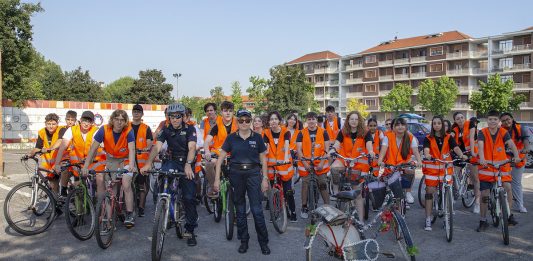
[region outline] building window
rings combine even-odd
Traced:
[[[531,57],[529,56],[524,56],[523,59],[523,64],[530,64],[531,62]]]
[[[508,80],[513,80],[513,75],[501,75],[500,78],[502,83],[506,82]]]
[[[374,68],[374,70],[366,70],[365,73],[365,78],[373,78],[377,77],[377,72]]]
[[[503,58],[499,60],[499,67],[500,69],[511,68],[513,67],[513,58]]]
[[[368,84],[370,85],[365,85],[365,92],[377,92],[377,86],[374,84]]]
[[[512,50],[513,45],[513,41],[511,40],[503,40],[505,41],[500,41],[499,44],[499,50],[502,51],[508,51]]]
[[[431,47],[430,50],[430,56],[435,56],[442,55],[443,53],[443,47],[441,46],[437,47]]]
[[[365,56],[365,63],[369,64],[370,63],[376,63],[376,55],[367,55],[369,56]]]
[[[442,72],[443,70],[443,65],[442,63],[439,63],[435,64],[431,64],[430,67],[430,72]]]
[[[377,102],[376,99],[365,99],[364,101],[365,105],[370,106],[368,107],[373,107],[377,106]]]
[[[426,50],[425,49],[421,49],[420,51],[419,49],[419,55],[420,57],[425,56],[426,56]]]

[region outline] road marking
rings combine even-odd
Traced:
[[[0,188],[5,189],[3,190],[11,191],[12,189],[12,188],[2,184],[0,184]],[[19,194],[29,198],[30,197],[32,196],[28,193],[18,191],[17,194]]]
[[[527,178],[525,179],[533,177],[533,174],[529,174],[527,175],[523,178]]]

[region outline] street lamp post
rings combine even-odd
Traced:
[[[183,76],[182,75],[181,73],[174,73],[173,76],[174,77],[176,78],[176,91],[177,97],[176,95],[176,100],[179,100],[179,88],[178,90],[179,86],[178,88],[179,81],[179,77]]]

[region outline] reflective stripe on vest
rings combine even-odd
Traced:
[[[330,140],[334,141],[337,136],[339,131],[338,124],[338,119],[335,115],[333,122],[333,126],[332,128],[327,119],[325,120],[324,125],[330,139]]]
[[[436,139],[436,138],[429,135],[426,137],[430,142],[430,154],[433,158],[447,161],[451,160],[450,150],[449,143],[449,139],[452,137],[448,134],[446,134],[443,140],[442,148],[440,151]],[[445,174],[445,164],[438,162],[425,162],[423,168],[423,173],[427,175],[441,175],[441,176]],[[453,169],[451,166],[447,169],[449,174],[453,174]],[[448,156],[444,158],[443,156]]]
[[[264,130],[264,135],[269,138],[268,151],[266,156],[268,163],[273,164],[285,161],[286,154],[288,156],[289,162],[292,162],[292,158],[288,154],[289,152],[285,150],[285,145],[288,145],[286,140],[284,138],[288,130],[284,127],[282,127],[279,134],[278,143],[275,143],[271,129]],[[275,178],[272,176],[274,172],[273,168],[277,170],[280,175],[287,176],[282,180],[286,181],[293,177],[294,169],[291,164],[279,166],[274,167],[268,167],[269,178],[271,179]]]
[[[305,158],[311,158],[311,152],[312,148],[310,147],[314,144],[314,157],[320,157],[325,155],[325,150],[328,148],[325,148],[324,131],[325,131],[322,127],[317,127],[317,131],[314,143],[311,142],[310,134],[308,128],[302,129],[302,153]],[[324,168],[320,171],[315,167],[316,174],[324,174],[328,172],[330,168],[329,165],[328,160],[325,160]],[[300,175],[306,176],[307,172],[303,166],[304,163],[298,162],[298,170],[300,171]],[[315,166],[321,163],[319,159],[314,161]]]
[[[484,136],[484,149],[483,147],[485,161],[486,161],[494,165],[500,165],[507,161],[507,156],[505,151],[505,147],[504,143],[503,138],[507,132],[504,128],[499,128],[495,140],[493,140],[490,132],[488,127],[481,130]],[[486,168],[482,166],[478,166],[479,179],[482,181],[492,182],[496,180],[496,176],[499,170],[491,166],[487,166]],[[506,164],[502,166],[501,165],[500,169],[502,173],[502,181],[511,181],[510,173],[511,169],[510,164]]]
[[[357,137],[354,143],[352,140],[351,135],[343,135],[343,141],[340,145],[340,150],[339,154],[345,157],[350,158],[356,158],[362,154],[366,154],[367,152],[366,146],[364,138]],[[359,170],[363,171],[368,172],[369,168],[368,160],[365,156],[365,158],[360,158],[356,160],[353,169]],[[344,162],[344,160],[339,158],[340,162]]]
[[[143,150],[147,148],[148,146],[147,137],[148,125],[142,123],[141,122],[135,138],[135,144],[136,150]],[[148,151],[144,151],[140,153],[135,153],[138,165],[137,167],[140,168],[144,167],[149,158],[150,152]],[[130,126],[131,128],[131,124],[130,122]]]
[[[122,131],[119,138],[115,144],[112,127],[108,125],[104,125],[104,140],[103,140],[105,152],[110,156],[114,158],[127,158],[129,154],[128,142],[127,141],[127,136],[131,128],[129,125],[125,128]]]
[[[236,131],[237,131],[238,127],[237,123],[236,118],[232,117],[232,124],[230,133],[227,133],[222,117],[218,117],[217,120],[218,131],[216,136],[212,138],[214,143],[213,142],[212,150],[210,150],[218,155],[219,155],[220,151],[221,148],[228,134],[232,133]]]

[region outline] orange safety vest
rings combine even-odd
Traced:
[[[463,129],[463,133],[462,140],[466,150],[470,150],[470,129],[471,123],[468,119],[464,124]],[[460,133],[459,127],[455,126],[453,129],[455,136],[456,143],[459,145],[459,131]],[[475,145],[474,143],[474,153],[478,154],[478,151],[477,140]],[[475,157],[477,158],[471,158],[471,162],[473,163],[477,163],[479,158]]]
[[[520,168],[524,166],[525,166],[527,160],[526,157],[525,153],[522,153],[521,150],[523,150],[525,146],[525,145],[521,137],[522,136],[520,124],[516,123],[515,126],[517,130],[517,134],[515,134],[515,132],[510,129],[504,128],[511,133],[511,137],[516,146],[518,151],[519,151],[519,157],[523,160],[518,163],[515,164],[516,168]]]
[[[297,147],[296,143],[297,137],[300,132],[298,129],[295,129],[293,134],[292,135],[290,140],[289,149],[292,150],[296,151]]]
[[[313,156],[318,157],[325,156],[326,149],[329,149],[325,147],[324,132],[326,130],[320,127],[317,127],[317,131],[314,144],[314,152]],[[302,150],[303,156],[307,158],[311,158],[311,149],[312,144],[310,136],[309,129],[305,127],[302,131]],[[327,173],[330,169],[328,160],[325,160],[325,163],[323,169],[319,171],[316,167],[321,161],[316,159],[314,162],[315,167],[315,171],[317,175],[322,175]],[[305,168],[302,162],[298,162],[298,171],[300,176],[304,177],[309,174]]]
[[[106,124],[104,127],[104,140],[103,140],[105,152],[110,156],[114,158],[128,158],[129,152],[127,137],[128,134],[132,127],[128,125],[125,129],[123,129],[121,134],[119,138],[115,144],[112,127]]]
[[[217,134],[213,139],[213,145],[211,151],[219,155],[220,151],[221,148],[228,134],[235,132],[238,128],[237,121],[235,118],[232,118],[232,125],[230,133],[227,133],[225,126],[223,122],[222,117],[218,118],[217,119],[218,132]]]
[[[503,138],[507,132],[504,128],[499,128],[496,138],[494,142],[487,126],[481,130],[485,138],[483,152],[484,150],[484,157],[487,162],[494,164],[500,164],[508,160],[508,157],[505,150],[505,146]],[[491,166],[484,167],[480,165],[478,167],[479,179],[480,181],[491,182],[496,182],[498,170]],[[512,180],[510,164],[506,164],[501,167],[502,181],[505,182],[509,182]]]
[[[57,156],[57,150],[54,150],[53,152],[47,153],[42,154],[41,157],[40,167],[48,170],[53,171],[55,164],[55,160]],[[52,136],[52,139],[49,143],[48,138],[48,137],[46,133],[46,128],[41,129],[38,133],[38,135],[43,141],[43,148],[48,149],[58,140],[60,127],[58,127]],[[49,177],[53,177],[54,175],[50,173],[51,174],[48,174]]]
[[[67,160],[69,159],[70,151],[71,150],[70,146],[67,146],[67,147],[64,152],[63,154],[62,161]],[[60,130],[64,128],[68,128],[68,126],[64,125],[66,126],[60,126],[58,127],[59,129]],[[79,124],[75,124],[74,126],[78,125]]]
[[[203,136],[204,142],[206,138],[213,126],[210,125],[209,119],[208,117],[203,120],[204,124],[204,131]],[[217,123],[223,118],[219,115],[217,115],[216,120]],[[210,149],[212,148],[210,143]]]
[[[148,125],[145,124],[141,122],[135,138],[135,144],[136,150],[142,150],[148,147],[146,136],[147,138]],[[140,153],[135,152],[137,162],[137,166],[139,169],[143,167],[149,159],[150,151],[144,151]],[[129,127],[131,128],[132,125],[131,121]]]
[[[396,134],[392,131],[385,133],[388,140],[388,145],[387,152],[385,158],[385,163],[391,165],[398,165],[410,162],[412,155],[412,148],[409,148],[409,152],[406,158],[404,159],[401,154],[402,145],[398,148],[396,140]],[[404,135],[409,135],[409,142],[408,146],[410,147],[413,139],[413,135],[407,131]],[[391,173],[390,169],[385,169],[385,174],[389,174]]]
[[[381,142],[380,137],[381,131],[377,129],[374,135],[373,146],[373,150],[375,154],[375,155],[379,155],[380,146]],[[373,173],[375,177],[379,176],[379,168],[378,163],[376,158],[375,157],[372,161],[371,165],[373,168]]]
[[[443,164],[438,162],[425,162],[423,166],[422,171],[425,176],[425,182],[427,186],[431,186],[433,187],[438,185],[438,176],[443,177],[445,173],[445,169]],[[430,142],[430,154],[432,158],[448,161],[452,160],[450,153],[451,149],[453,149],[449,147],[449,140],[452,135],[446,134],[443,140],[443,145],[441,150],[439,150],[435,137],[427,136],[427,138]],[[453,175],[453,167],[450,166],[447,170],[449,175]]]
[[[285,156],[288,152],[285,150],[285,146],[286,142],[284,138],[285,134],[289,131],[284,127],[282,127],[279,138],[277,144],[275,144],[273,136],[271,129],[265,129],[264,134],[269,140],[268,154],[266,155],[268,164],[275,164],[279,161],[281,162],[285,161]],[[268,167],[268,176],[270,180],[274,180],[274,168],[281,176],[282,181],[288,181],[292,179],[294,173],[294,169],[292,164],[285,165],[273,167]],[[292,162],[292,159],[289,153],[289,161]]]
[[[365,138],[357,137],[355,141],[352,141],[351,135],[343,135],[343,141],[340,145],[340,149],[339,153],[344,157],[351,158],[355,158],[362,154],[366,154],[367,152],[365,141]],[[364,157],[357,160],[355,165],[351,168],[361,171],[361,175],[367,175],[369,170],[368,158]],[[344,160],[340,158],[337,159],[344,163]]]
[[[85,141],[83,138],[80,125],[76,125],[71,128],[72,134],[72,138],[70,144],[70,152],[69,154],[71,163],[78,163],[85,160],[89,153],[90,148],[92,144],[94,135],[98,129],[96,126],[92,126],[86,135]],[[105,170],[105,163],[106,157],[102,147],[98,147],[94,160],[94,163],[89,164],[89,169],[98,171]],[[73,168],[73,173],[77,178],[79,175],[77,170]]]
[[[327,119],[324,121],[324,125],[330,139],[330,140],[334,141],[335,140],[337,136],[339,131],[338,124],[338,119],[336,116],[333,121],[333,127],[331,127]]]

